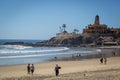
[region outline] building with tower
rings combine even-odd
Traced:
[[[100,24],[99,17],[100,16],[96,15],[95,18],[94,24],[89,24],[84,30],[83,28],[83,33],[105,33],[106,32],[108,28],[107,29],[107,25],[103,24]]]
[[[120,28],[110,28],[105,24],[100,24],[99,16],[97,15],[96,14],[94,24],[89,24],[88,27],[87,25],[85,29],[83,29],[83,33],[88,33],[99,34],[103,35],[101,34],[105,34],[108,35],[106,34],[113,35],[119,35],[120,33]]]

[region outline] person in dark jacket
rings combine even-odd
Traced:
[[[30,74],[30,64],[28,64],[27,67],[27,73]]]
[[[100,58],[100,62],[103,63],[103,58],[104,57]]]
[[[57,65],[59,64],[56,64],[55,69],[55,75],[58,76],[59,74],[59,69],[60,69],[62,68]]]

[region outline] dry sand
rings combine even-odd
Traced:
[[[105,65],[106,64],[101,64],[98,58],[96,59],[90,59],[79,61],[60,61],[48,62],[44,63],[34,64],[35,68],[35,71],[33,76],[43,76],[47,77],[48,76],[52,76],[54,77],[50,79],[45,79],[48,80],[57,80],[53,78],[56,77],[54,75],[54,68],[56,64],[57,64],[62,67],[60,71],[60,76],[64,77],[65,74],[69,74],[65,76],[71,76],[69,75],[73,76],[73,74],[78,74],[79,72],[79,78],[81,73],[82,74],[87,73],[92,74],[96,76],[101,74],[104,75],[111,75],[115,74],[120,73],[120,57],[110,57],[112,58],[107,58],[107,64]],[[7,78],[16,77],[31,76],[33,75],[31,75],[27,74],[27,67],[26,69],[27,64],[25,65],[21,65],[5,66],[0,66],[0,79]],[[61,79],[64,80],[68,80],[70,79]],[[71,79],[71,80],[75,80],[76,79]],[[107,71],[108,73],[105,72]],[[77,77],[72,77],[75,78]],[[76,76],[78,77],[78,75]],[[12,80],[11,78],[10,80]],[[100,80],[102,80],[101,78]],[[97,72],[99,73],[96,73]],[[77,79],[78,80],[80,79]]]

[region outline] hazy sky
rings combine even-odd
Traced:
[[[68,33],[69,32],[72,32],[74,28],[79,29],[80,33],[82,33],[83,28],[89,24],[93,24],[94,22],[94,18],[97,13],[100,17],[100,23],[102,24],[106,24],[110,27],[120,27],[120,0],[0,0],[0,39],[50,39],[50,38],[55,36],[59,31],[59,26],[63,25],[61,24],[66,24]]]

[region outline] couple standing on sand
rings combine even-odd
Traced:
[[[106,64],[107,62],[107,58],[106,57],[102,58],[104,57],[100,58],[100,62]]]
[[[33,63],[30,67],[30,64],[28,64],[27,69],[28,74],[30,74],[30,71],[33,76],[34,71],[35,67],[34,69],[34,65]]]

